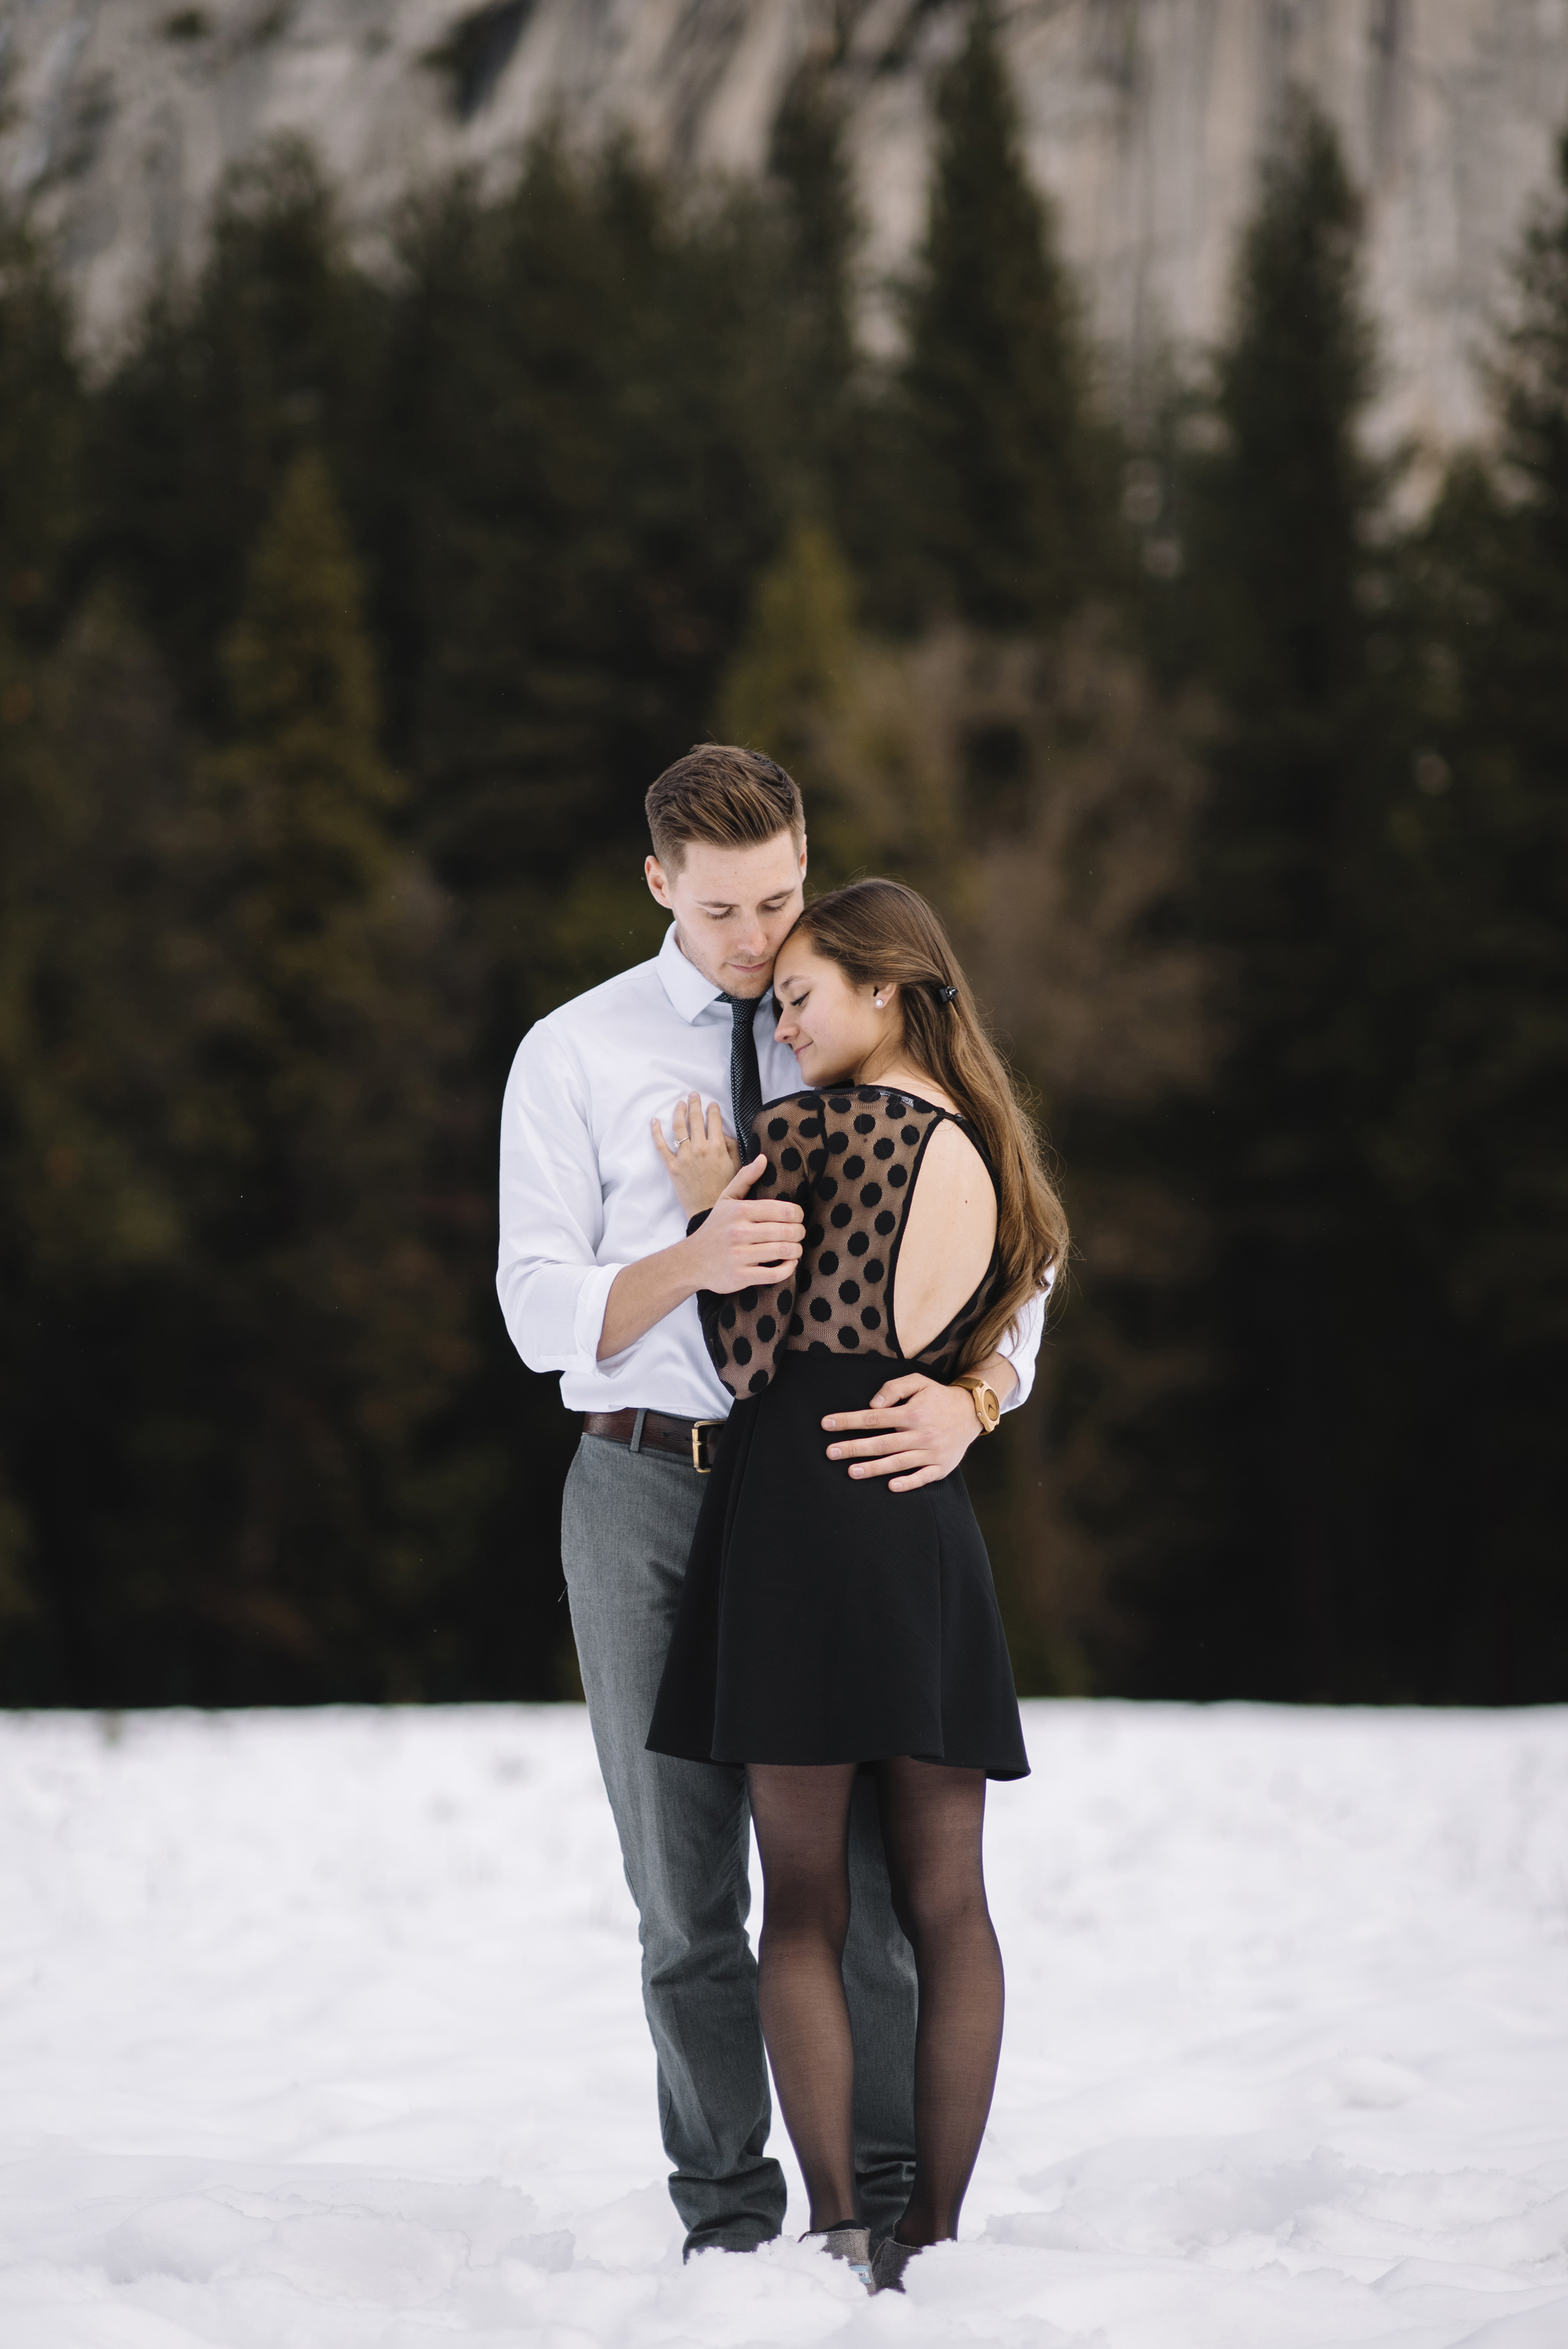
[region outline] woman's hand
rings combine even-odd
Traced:
[[[697,1288],[719,1294],[733,1294],[748,1288],[788,1282],[803,1252],[804,1219],[801,1208],[791,1201],[770,1200],[754,1201],[746,1195],[768,1163],[762,1153],[738,1170],[724,1191],[702,1226],[685,1244],[697,1264]]]
[[[677,1102],[672,1114],[674,1149],[666,1144],[661,1121],[655,1118],[651,1123],[655,1143],[669,1174],[679,1202],[687,1217],[713,1207],[737,1174],[740,1164],[738,1147],[723,1131],[720,1109],[716,1102],[704,1113],[700,1093],[693,1092],[687,1100]]]

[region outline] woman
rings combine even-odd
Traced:
[[[1051,1283],[1067,1245],[1065,1216],[1041,1165],[1036,1137],[984,1029],[938,919],[919,895],[895,883],[870,879],[810,905],[774,967],[779,1036],[792,1047],[812,1090],[767,1106],[756,1121],[757,1154],[725,1187],[794,1198],[807,1216],[804,1255],[774,1288],[700,1299],[705,1335],[722,1380],[737,1399],[706,1498],[648,1742],[654,1751],[745,1766],[767,1891],[758,1954],[761,2019],[779,2099],[810,2198],[810,2231],[861,2267],[871,2249],[856,2207],[851,2112],[854,2057],[840,1965],[849,1920],[848,1817],[856,1769],[874,1769],[895,1907],[917,1958],[916,2175],[906,2212],[876,2255],[873,2286],[893,2285],[921,2246],[953,2237],[991,2102],[1003,2019],[1003,1967],[985,1900],[981,1847],[985,1780],[1027,1774],[1017,1707],[985,1552],[962,1480],[878,1479],[825,1458],[820,1428],[906,1374],[975,1383],[982,1423],[993,1423],[996,1400],[975,1372],[1024,1303]],[[696,1121],[689,1143],[665,1157],[696,1226],[728,1170]]]

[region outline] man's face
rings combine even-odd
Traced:
[[[738,849],[700,842],[688,843],[679,872],[671,874],[650,854],[645,867],[651,893],[675,917],[678,942],[687,959],[724,993],[745,999],[759,998],[769,983],[776,954],[801,911],[807,854],[785,830],[768,842]]]

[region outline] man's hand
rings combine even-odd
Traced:
[[[803,1250],[804,1217],[799,1206],[785,1201],[752,1201],[745,1195],[766,1164],[766,1154],[760,1154],[728,1184],[697,1233],[619,1270],[607,1295],[596,1359],[611,1360],[701,1289],[727,1294],[790,1278]]]
[[[699,1231],[687,1241],[698,1271],[697,1287],[722,1295],[789,1279],[803,1251],[805,1216],[793,1202],[769,1200],[753,1201],[746,1195],[768,1163],[761,1153],[748,1164],[740,1168],[725,1188]]]
[[[920,1373],[908,1373],[886,1381],[865,1411],[832,1414],[820,1423],[825,1430],[841,1436],[847,1431],[884,1430],[828,1445],[829,1459],[851,1461],[851,1477],[889,1476],[891,1492],[911,1491],[947,1476],[959,1464],[980,1429],[973,1400],[967,1389],[944,1385]],[[1004,1402],[1017,1382],[1006,1358],[993,1356],[978,1367]]]

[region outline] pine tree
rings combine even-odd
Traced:
[[[807,801],[813,886],[830,887],[869,869],[892,873],[933,894],[947,911],[962,899],[970,864],[954,785],[953,748],[932,720],[953,663],[951,647],[910,647],[876,642],[857,625],[857,584],[831,536],[815,522],[799,522],[757,584],[744,633],[721,684],[713,726],[719,738],[752,744],[786,764],[800,782]],[[932,666],[941,678],[933,695]]]
[[[820,62],[810,61],[795,76],[776,119],[770,143],[769,170],[783,195],[789,238],[796,322],[791,340],[808,346],[810,371],[831,391],[846,386],[855,364],[851,283],[853,256],[861,224],[845,145],[844,112]]]
[[[1387,1693],[1389,1555],[1365,1405],[1377,1387],[1375,1333],[1388,1307],[1377,1199],[1366,1168],[1366,1125],[1379,1071],[1368,977],[1377,963],[1379,909],[1367,901],[1380,831],[1390,723],[1368,655],[1381,481],[1359,451],[1358,428],[1374,378],[1358,283],[1359,211],[1330,128],[1302,104],[1273,160],[1240,260],[1235,330],[1219,363],[1215,409],[1222,447],[1196,480],[1192,574],[1202,595],[1206,670],[1223,707],[1201,855],[1201,931],[1220,975],[1228,1048],[1213,1102],[1197,1118],[1194,1140],[1216,1256],[1206,1296],[1217,1381],[1190,1441],[1212,1476],[1208,1533],[1154,1606],[1156,1671],[1190,1694],[1223,1691],[1298,1697]]]
[[[66,301],[28,238],[7,227],[0,286],[0,1698],[11,1702],[108,1702],[136,1688],[136,1616],[161,1578],[146,1544],[145,1484],[156,1485],[160,1337],[191,1236],[170,1143],[192,1068],[192,1002],[169,952],[191,907],[181,900],[175,838],[183,749],[158,660],[101,591],[80,597],[85,392],[76,375]]]
[[[214,730],[223,725],[228,699],[220,650],[244,594],[245,555],[265,521],[283,473],[303,446],[325,447],[357,517],[374,503],[380,453],[373,440],[374,383],[380,358],[382,298],[344,254],[332,194],[311,152],[295,140],[275,140],[227,177],[214,203],[207,260],[194,285],[168,279],[155,286],[131,348],[96,404],[91,454],[96,552],[113,565],[170,663],[191,713]]]
[[[415,822],[444,880],[471,903],[493,982],[484,1057],[496,1083],[527,1020],[645,947],[646,895],[639,873],[645,781],[702,730],[753,579],[783,533],[787,482],[802,472],[790,447],[789,385],[769,343],[779,239],[754,200],[686,215],[669,189],[620,150],[586,165],[550,137],[534,144],[517,188],[493,205],[458,187],[411,222],[390,335],[394,468],[414,507],[400,561],[410,732],[402,751],[417,782]]]
[[[201,1318],[181,1133],[193,1089],[202,1011],[181,948],[195,915],[182,848],[187,751],[160,663],[108,596],[91,595],[37,670],[38,699],[28,724],[29,821],[2,861],[22,916],[4,925],[19,989],[1,1087],[7,1101],[5,1332],[15,1347],[2,1418],[30,1527],[32,1608],[0,1647],[0,1688],[6,1702],[95,1703],[194,1698],[181,1595],[207,1529],[175,1502],[186,1435],[211,1398],[181,1423],[170,1402],[200,1377],[186,1342]]]
[[[65,297],[28,230],[9,217],[0,217],[0,607],[9,631],[34,643],[57,630],[67,559],[82,526],[81,449],[87,402],[72,347],[71,324]]]
[[[1102,540],[1096,442],[1087,421],[1085,369],[1072,292],[1056,250],[1052,211],[1027,176],[1017,112],[989,0],[975,0],[966,47],[943,78],[937,95],[938,144],[927,227],[909,307],[909,348],[902,385],[906,419],[905,496],[916,564],[923,568],[925,600],[950,601],[964,617],[990,627],[1021,627],[1059,620],[1098,577]]]
[[[858,652],[853,582],[834,541],[819,523],[797,523],[777,558],[758,581],[745,633],[721,684],[715,720],[718,739],[753,743],[797,774],[816,810],[818,792],[843,727]]]
[[[69,798],[43,723],[48,650],[59,626],[65,567],[80,500],[78,452],[83,396],[72,357],[65,303],[30,236],[9,218],[0,221],[0,1643],[7,1644],[39,1614],[36,1510],[29,1485],[27,1396],[36,1373],[39,1299],[36,1245],[75,1168],[65,1127],[70,1122],[49,1025],[49,998],[57,992],[62,936],[57,887],[72,843]]]
[[[777,307],[769,336],[770,351],[788,381],[790,455],[798,475],[784,492],[797,512],[811,513],[841,540],[853,543],[867,522],[863,487],[876,428],[861,391],[854,324],[854,270],[861,227],[846,145],[844,110],[820,62],[813,58],[796,75],[775,121],[769,164],[782,231]]]
[[[252,558],[243,605],[222,656],[234,710],[232,742],[212,763],[205,797],[212,843],[208,894],[210,1019],[201,1086],[191,1106],[204,1255],[224,1334],[218,1349],[229,1449],[201,1609],[219,1630],[209,1679],[236,1694],[282,1688],[416,1693],[440,1664],[428,1643],[431,1604],[463,1529],[440,1529],[418,1498],[419,1443],[467,1366],[460,1292],[431,1241],[426,1199],[444,1123],[443,909],[430,880],[390,833],[402,792],[377,751],[376,697],[358,579],[325,465],[307,450],[285,472]]]
[[[1568,1410],[1568,140],[1559,150],[1557,192],[1527,234],[1518,272],[1516,316],[1494,372],[1501,431],[1494,461],[1460,460],[1418,549],[1416,605],[1424,644],[1418,736],[1393,833],[1407,882],[1400,1005],[1408,1044],[1378,1126],[1379,1164],[1418,1242],[1429,1290],[1443,1306],[1445,1340],[1427,1410],[1442,1470],[1444,1506],[1432,1543],[1453,1592],[1447,1687],[1488,1701],[1560,1699],[1568,1682],[1563,1529],[1568,1515],[1562,1431]]]
[[[1519,269],[1520,313],[1499,368],[1502,426],[1499,489],[1473,582],[1480,596],[1449,605],[1450,643],[1462,676],[1467,717],[1455,750],[1468,775],[1454,845],[1475,883],[1471,995],[1493,994],[1496,1017],[1484,1113],[1491,1278],[1478,1265],[1470,1276],[1501,1336],[1548,1350],[1537,1368],[1549,1418],[1562,1401],[1568,1329],[1568,135],[1559,146],[1556,199],[1528,231]]]

